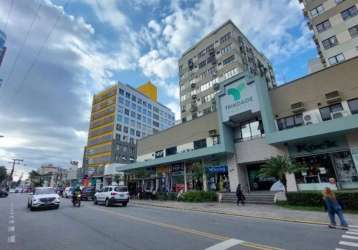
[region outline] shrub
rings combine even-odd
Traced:
[[[288,192],[287,195],[287,204],[292,205],[302,206],[323,207],[323,203],[322,194],[321,192],[310,191],[306,191],[304,192]],[[335,193],[338,200],[343,204],[345,209],[352,210],[358,210],[358,192],[350,191],[339,191]]]
[[[156,199],[158,200],[162,200],[164,201],[169,200],[174,201],[172,200],[176,200],[177,196],[178,195],[174,192],[158,192],[156,195]]]
[[[190,191],[183,194],[181,200],[185,202],[204,202],[217,201],[217,194],[214,192],[196,191]]]

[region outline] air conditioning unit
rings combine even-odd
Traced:
[[[341,101],[341,97],[339,91],[336,90],[325,94],[326,100],[327,98],[327,103],[332,103]]]
[[[304,103],[302,102],[298,102],[291,104],[291,111],[294,113],[299,113],[305,110]]]
[[[317,110],[312,110],[310,111],[304,112],[302,116],[303,116],[303,120],[305,125],[309,125],[317,123],[319,123],[321,120],[319,113],[319,111]]]
[[[217,130],[216,129],[213,129],[208,131],[209,132],[209,136],[211,136],[212,137],[217,135]]]
[[[344,111],[335,111],[337,112],[332,112],[331,114],[331,118],[334,119],[336,119],[344,117],[347,115]]]

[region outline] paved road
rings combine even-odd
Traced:
[[[0,199],[0,250],[47,250],[84,249],[88,250],[131,249],[186,249],[210,249],[214,250],[233,249],[301,249],[326,250],[339,248],[358,250],[358,227],[356,233],[354,228],[348,232],[340,230],[334,230],[321,226],[282,222],[229,216],[142,206],[128,205],[128,207],[110,207],[96,206],[91,202],[83,202],[83,206],[79,208],[73,208],[68,199],[62,199],[61,209],[30,212],[26,207],[27,194],[12,194],[8,198]],[[357,247],[344,245],[341,242],[357,243]]]

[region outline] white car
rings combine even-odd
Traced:
[[[128,188],[127,186],[105,186],[100,190],[95,193],[94,198],[94,204],[103,203],[106,207],[111,206],[111,205],[120,203],[122,206],[126,206],[129,201],[129,197]]]
[[[53,208],[58,209],[60,205],[60,198],[58,194],[57,195],[54,188],[46,187],[37,187],[28,199],[28,203],[27,207],[32,211],[36,208]]]
[[[63,193],[63,196],[66,198],[71,198],[72,197],[73,189],[75,188],[71,187],[66,187]]]

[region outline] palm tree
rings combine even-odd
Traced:
[[[37,172],[33,170],[29,173],[29,178],[33,186],[41,186],[42,182],[42,180],[41,175]]]
[[[282,182],[285,188],[286,193],[287,191],[287,186],[286,173],[290,174],[295,173],[301,172],[307,170],[307,167],[304,165],[298,164],[291,161],[286,155],[282,156],[283,155],[277,155],[279,156],[272,157],[263,165],[259,172],[259,176],[262,177],[274,177]]]

